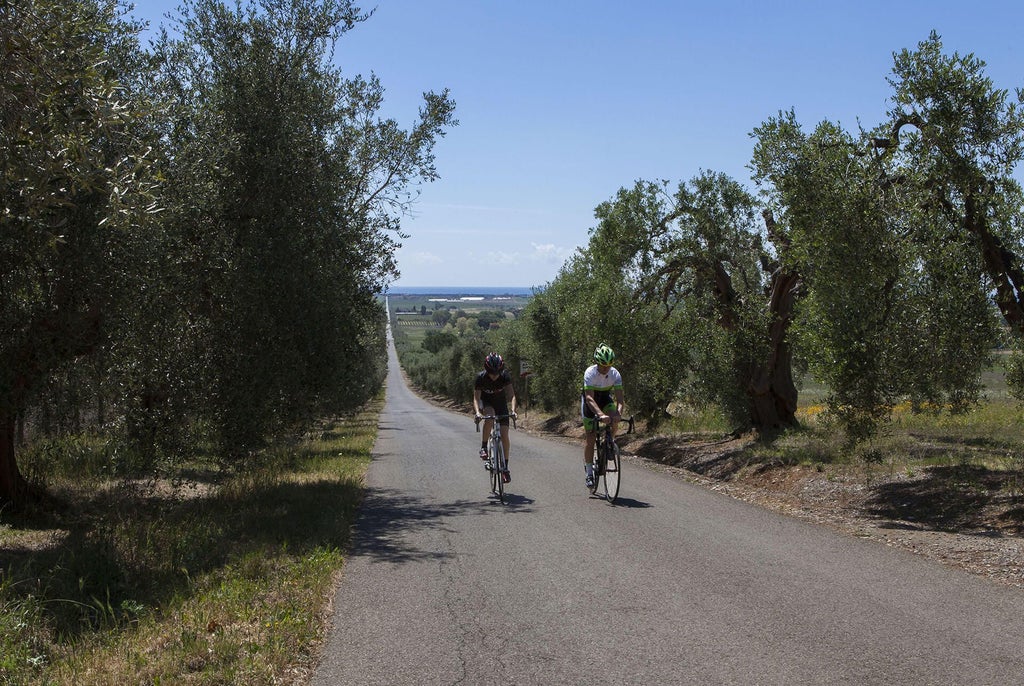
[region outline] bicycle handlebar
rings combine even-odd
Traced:
[[[480,432],[480,423],[482,420],[495,419],[499,420],[508,418],[512,420],[513,427],[517,429],[516,418],[517,420],[517,414],[513,414],[496,415],[483,415],[475,416],[474,420],[476,425],[476,431]]]
[[[633,433],[635,429],[635,425],[634,416],[631,416],[627,418],[619,417],[620,422],[625,422],[628,426],[628,428],[623,435]],[[600,424],[605,424],[606,429],[610,429],[613,417],[611,415],[607,415],[605,419],[594,418]]]

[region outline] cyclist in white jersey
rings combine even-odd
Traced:
[[[612,364],[615,358],[615,352],[607,345],[602,343],[595,349],[594,356],[595,363],[586,369],[584,376],[584,387],[581,403],[581,411],[585,432],[584,460],[586,473],[586,486],[590,488],[594,485],[593,458],[597,431],[601,422],[611,419],[612,436],[614,436],[624,408],[623,384],[621,375]]]

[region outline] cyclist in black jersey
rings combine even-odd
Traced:
[[[478,421],[484,416],[516,415],[516,397],[512,377],[505,368],[503,357],[496,353],[492,352],[485,355],[484,368],[475,378],[474,391],[474,410]],[[490,435],[493,419],[485,420],[481,446],[479,453],[480,458],[484,460],[488,458],[486,446],[487,437]],[[500,433],[507,465],[510,452],[509,433],[507,429]],[[511,479],[509,471],[506,469],[502,476],[503,480],[508,483]],[[499,421],[503,427],[507,427],[509,420],[507,416]]]

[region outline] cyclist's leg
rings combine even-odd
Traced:
[[[493,423],[493,419],[488,419],[483,421],[482,432],[480,454],[481,459],[487,460],[487,443],[489,439]],[[493,407],[486,405],[481,408],[484,416],[490,416],[495,414]]]
[[[507,464],[510,454],[510,431],[509,433],[510,419],[506,416],[499,420],[501,427],[501,441],[504,452],[504,456]],[[493,404],[493,412],[496,416],[509,415],[508,405],[504,402],[504,398],[500,398]]]
[[[603,408],[604,413],[611,418],[611,435],[616,437],[620,416],[616,404],[613,402]]]
[[[592,411],[586,402],[586,395],[581,395],[581,404],[580,409],[582,422],[585,434],[585,442],[583,458],[584,462],[588,469],[592,462],[596,435],[596,431],[599,427],[596,418],[592,416]]]
[[[501,440],[506,462],[510,461],[509,460],[510,452],[510,439],[509,434],[508,427],[507,423],[503,422],[502,425],[502,433]]]
[[[595,451],[595,446],[597,435],[597,420],[592,418],[584,418],[585,441],[584,450],[585,481],[588,488],[592,487],[595,479],[593,462]]]
[[[510,441],[507,428],[503,428],[501,439],[501,443],[503,452],[503,456],[504,468],[503,473],[507,482],[511,480],[510,473],[510,464],[509,459]]]
[[[585,433],[584,460],[585,464],[590,464],[593,460],[594,449],[598,426],[598,421],[593,418],[589,418],[583,417],[583,424]]]

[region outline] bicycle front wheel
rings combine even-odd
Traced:
[[[491,492],[496,494],[500,477],[496,468],[496,456],[494,450],[494,445],[492,442],[489,446],[487,466],[490,479]]]
[[[605,460],[603,479],[606,498],[609,502],[614,502],[618,496],[621,476],[621,454],[618,446],[615,442],[611,442],[605,445]]]
[[[494,468],[492,471],[492,483],[496,484],[498,496],[501,502],[504,503],[504,483],[503,474],[507,467],[502,444],[496,443],[493,449],[495,458],[494,461]]]
[[[592,461],[593,479],[589,488],[591,495],[596,494],[603,469],[601,465],[602,462],[601,457],[603,454],[603,446],[599,445],[595,447],[594,457]]]

